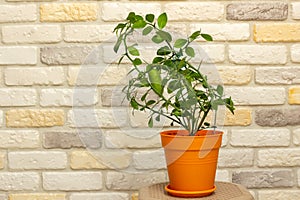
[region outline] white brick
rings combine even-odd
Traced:
[[[15,89],[0,89],[0,106],[29,106],[34,105],[36,104],[37,94],[35,89],[23,89],[17,88]]]
[[[3,122],[3,112],[4,111],[0,110],[0,128],[2,126]]]
[[[35,191],[39,189],[40,178],[38,173],[30,172],[2,172],[4,173],[0,173],[0,190],[9,191]]]
[[[65,152],[42,152],[36,151],[34,152],[9,152],[8,155],[8,162],[9,168],[14,169],[26,170],[31,169],[65,169],[67,165],[67,156]]]
[[[37,63],[37,48],[35,47],[26,47],[23,46],[19,47],[0,47],[0,65],[11,65],[15,64],[26,65],[26,64],[33,65]]]
[[[126,193],[108,192],[102,193],[72,193],[70,196],[70,200],[105,200],[127,200],[129,199],[129,195]]]
[[[86,88],[86,89],[79,88],[76,88],[72,89],[42,89],[41,91],[40,98],[40,102],[41,106],[87,106],[94,105],[98,102],[98,98],[97,91],[95,91],[95,89]]]
[[[300,19],[300,3],[298,2],[293,2],[295,3],[291,3],[292,7],[292,18],[295,19]]]
[[[265,191],[267,190],[258,191],[258,198],[261,200],[293,200],[300,199],[300,191],[298,190],[292,190],[288,189],[290,190],[273,190]]]
[[[0,5],[0,22],[18,22],[35,21],[37,18],[37,10],[36,5],[30,4],[26,5],[24,4],[20,4],[18,5]]]
[[[81,128],[85,127],[89,128],[93,127],[95,128],[99,127],[106,128],[114,128],[119,127],[128,126],[128,115],[132,113],[126,113],[128,112],[124,109],[116,108],[112,109],[74,109],[68,112],[68,122],[71,127],[81,127]]]
[[[291,48],[291,59],[293,62],[300,63],[300,44],[295,44],[297,45],[292,45]]]
[[[287,61],[287,50],[285,46],[279,45],[230,45],[229,48],[229,60],[234,63],[237,64],[285,64]]]
[[[10,130],[3,130],[1,131],[0,132],[0,148],[37,148],[40,146],[39,135],[38,131],[30,130],[16,130],[18,131]]]
[[[129,12],[133,11],[137,14],[144,15],[148,13],[152,13],[156,15],[157,17],[161,12],[161,7],[159,3],[136,3],[138,2],[131,3],[125,2],[127,3],[121,3],[117,2],[109,3],[107,2],[102,4],[102,19],[105,21],[124,21],[126,18]]]
[[[115,39],[112,35],[112,30],[113,32],[115,26],[113,25],[68,25],[66,26],[65,27],[65,33],[64,40],[67,42],[104,42],[110,40]]]
[[[295,129],[293,132],[293,143],[298,146],[300,146],[300,129]]]
[[[165,4],[165,10],[168,15],[169,19],[172,21],[218,21],[222,20],[224,13],[224,8],[223,4],[214,2],[175,2],[173,3],[169,3]]]
[[[125,130],[115,130],[105,131],[105,144],[107,148],[157,148],[161,147],[161,142],[160,138],[159,131],[153,128],[153,129],[148,130],[150,129],[131,130],[133,129]]]
[[[61,37],[61,30],[59,26],[55,25],[19,25],[17,26],[3,26],[2,29],[2,34],[3,42],[6,43],[53,43],[60,42],[62,38]]]
[[[300,153],[300,149],[294,148],[288,148],[284,149],[273,149],[259,150],[258,153],[258,158],[257,163],[258,161],[258,166],[263,167],[285,167],[300,166],[300,161],[299,157]]]
[[[45,68],[39,67],[27,67],[17,68],[12,67],[5,69],[4,73],[5,83],[5,84],[10,85],[59,85],[63,84],[65,80],[63,67],[49,67]]]
[[[225,89],[226,96],[231,96],[233,99],[236,105],[280,105],[285,103],[286,94],[285,93],[285,89],[283,88],[277,87],[279,88],[271,87],[231,87]]]
[[[221,147],[219,154],[218,166],[221,167],[248,167],[253,165],[254,157],[254,151],[251,149],[222,149]]]
[[[299,84],[300,82],[300,68],[298,67],[257,67],[255,70],[255,79],[256,83],[263,84]]]
[[[149,185],[157,183],[166,182],[167,178],[166,174],[163,172],[156,172],[150,173],[142,172],[138,173],[138,172],[134,173],[130,173],[114,172],[109,172],[107,173],[106,182],[106,187],[110,190],[137,190],[144,186],[149,186]]]
[[[228,170],[221,170],[217,169],[216,174],[216,178],[215,176],[216,181],[221,181],[228,182],[232,181],[230,179],[230,176]]]
[[[249,40],[250,36],[250,29],[249,24],[244,23],[236,24],[231,24],[225,23],[223,24],[192,24],[190,25],[191,29],[191,32],[201,30],[202,33],[206,33],[211,35],[212,36],[214,41],[244,41]]]
[[[138,169],[165,169],[166,167],[166,163],[163,149],[160,149],[156,150],[152,150],[138,151],[134,152],[133,157],[133,163],[135,168]]]
[[[225,46],[223,45],[198,45],[196,46],[191,46],[194,48],[195,52],[195,58],[190,61],[195,62],[198,64],[201,62],[206,63],[221,63],[225,61]]]
[[[43,176],[43,188],[46,190],[72,191],[91,190],[101,190],[102,188],[102,173],[98,172],[84,172],[78,171],[76,172],[44,172],[42,176]]]
[[[300,186],[300,170],[299,168],[297,173],[298,181],[298,186]]]
[[[252,129],[232,130],[231,133],[231,140],[230,144],[233,146],[258,147],[275,146],[289,146],[290,142],[290,133],[289,129],[281,128],[282,129],[277,128],[279,129]]]

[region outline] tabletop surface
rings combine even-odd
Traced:
[[[206,197],[196,198],[183,198],[175,197],[168,195],[164,190],[164,186],[168,183],[163,183],[157,184],[142,188],[139,191],[139,200],[184,200],[182,199],[194,200],[198,199],[205,200],[255,200],[252,196],[243,186],[231,183],[225,182],[216,182],[215,184],[217,188],[216,188],[215,192],[211,195]]]

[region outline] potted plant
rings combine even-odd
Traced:
[[[212,129],[206,129],[211,128],[210,124],[206,122],[207,117],[211,111],[216,111],[221,104],[234,113],[234,105],[231,97],[225,98],[222,85],[215,86],[208,83],[207,77],[200,72],[201,63],[197,66],[192,65],[191,59],[195,56],[195,51],[191,44],[198,38],[202,38],[207,41],[212,41],[212,37],[208,34],[202,33],[200,30],[193,33],[186,38],[179,38],[174,41],[172,36],[169,32],[165,30],[168,20],[167,13],[160,14],[156,20],[154,14],[148,14],[144,17],[133,12],[130,12],[124,23],[119,23],[114,30],[117,36],[117,40],[113,51],[118,52],[121,46],[123,51],[118,63],[121,63],[124,58],[128,59],[132,65],[132,69],[129,73],[131,76],[128,83],[123,89],[129,102],[133,110],[144,111],[149,111],[148,127],[152,127],[155,120],[160,121],[162,116],[171,120],[171,125],[177,124],[182,127],[178,130],[169,130],[160,132],[163,147],[164,147],[170,183],[165,188],[171,195],[185,197],[192,197],[205,196],[211,194],[215,189],[214,183],[219,149],[221,145],[222,136],[223,132],[216,130],[215,123]],[[151,36],[151,40],[154,44],[158,45],[156,53],[151,62],[145,61],[141,56],[138,44],[132,43],[129,37],[139,29],[142,35],[147,36]]]

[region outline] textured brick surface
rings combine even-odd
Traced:
[[[292,18],[294,19],[298,19],[296,20],[300,19],[300,3],[299,2],[295,2],[293,3],[292,4]]]
[[[13,47],[1,46],[0,49],[0,65],[33,65],[37,63],[37,48],[35,47],[31,47],[19,46]]]
[[[291,59],[293,62],[300,63],[300,45],[298,44],[294,44],[296,45],[292,45],[291,48]]]
[[[300,82],[300,71],[299,67],[257,67],[255,70],[255,82],[259,84],[272,84],[276,85],[281,84],[299,84]]]
[[[0,102],[0,106],[31,106],[36,104],[37,100],[37,93],[35,89],[0,89],[0,97],[1,95]]]
[[[65,200],[66,198],[66,194],[56,193],[45,194],[43,193],[22,193],[20,194],[10,194],[9,197],[10,200],[43,200]]]
[[[39,136],[39,132],[35,130],[1,130],[0,133],[0,147],[3,148],[38,148],[40,145]]]
[[[65,132],[61,131],[51,132],[45,132],[43,135],[43,144],[45,148],[59,148],[66,149],[78,147],[84,148],[82,147],[94,149],[101,147],[101,143],[102,137],[101,133],[97,131],[93,131],[87,130],[88,131],[81,130],[77,132]]]
[[[0,169],[3,169],[6,165],[6,153],[4,152],[0,152]]]
[[[255,121],[258,125],[263,126],[272,126],[277,127],[291,125],[299,125],[300,123],[300,110],[297,108],[291,108],[287,109],[262,109],[256,110],[255,115]]]
[[[283,190],[271,191],[263,190],[258,192],[258,198],[264,200],[282,200],[280,199],[290,200],[299,199],[300,197],[300,191],[296,190],[291,190],[291,189],[289,190]]]
[[[296,23],[286,23],[284,24],[255,24],[254,27],[254,40],[257,42],[295,42],[300,41],[300,25]]]
[[[300,129],[295,129],[293,132],[293,143],[298,146],[300,145]]]
[[[45,109],[41,110],[35,109],[14,109],[6,112],[6,123],[8,127],[43,127],[62,126],[64,123],[64,111],[59,109],[55,110],[51,109],[49,110]]]
[[[83,200],[81,199],[88,200],[94,200],[98,199],[105,200],[112,200],[110,199],[117,200],[127,200],[129,199],[129,195],[126,193],[110,192],[107,192],[103,193],[72,193],[70,196],[70,200]]]
[[[228,66],[221,66],[223,67],[218,67],[219,77],[220,75],[222,82],[223,80],[224,85],[246,85],[251,81],[253,72],[252,71],[249,66],[232,66],[234,67]],[[210,77],[209,74],[208,77]]]
[[[64,71],[62,67],[51,67],[47,68],[33,67],[24,67],[20,68],[13,67],[5,69],[4,74],[5,84],[10,85],[62,85],[65,79],[64,75]]]
[[[289,92],[288,96],[288,100],[289,104],[300,104],[300,87],[294,86],[296,87],[290,87],[288,92]]]
[[[232,177],[232,181],[235,183],[241,184],[246,187],[249,188],[262,188],[291,187],[293,184],[292,171],[290,170],[252,170],[250,171],[245,170],[241,171],[233,172]]]
[[[73,2],[75,3],[54,3],[42,4],[40,7],[40,17],[41,21],[52,22],[84,21],[94,21],[97,19],[98,5],[95,3],[77,3]]]
[[[136,169],[166,169],[166,163],[163,149],[158,150],[136,151],[133,155],[133,165],[134,165]]]
[[[43,180],[43,188],[46,190],[51,190],[70,191],[91,190],[98,190],[102,189],[102,173],[100,172],[45,172],[42,174]]]
[[[231,126],[247,126],[251,124],[252,122],[252,113],[251,109],[244,108],[240,108],[240,109],[235,110],[235,114],[233,115],[229,112],[226,113],[224,120],[224,125]]]
[[[32,4],[22,4],[20,5],[0,5],[0,22],[31,22],[36,20],[37,18],[37,9],[36,5]]]
[[[75,64],[79,65],[80,64],[95,64],[99,62],[99,53],[97,48],[92,46],[68,46],[66,47],[44,47],[40,49],[41,62],[46,64],[49,65],[60,65]]]
[[[276,167],[285,166],[289,167],[296,166],[300,166],[300,161],[298,157],[300,150],[295,148],[290,148],[288,149],[275,149],[259,150],[258,153],[258,165],[261,167]]]
[[[279,2],[261,3],[262,2],[249,3],[233,3],[228,5],[227,8],[227,19],[230,20],[283,20],[287,19],[288,11],[288,4]]]
[[[220,149],[218,162],[218,166],[221,167],[248,167],[253,165],[254,157],[254,151],[250,149]]]
[[[34,191],[38,190],[39,186],[40,180],[39,174],[35,172],[4,172],[0,173],[0,189],[6,191]]]

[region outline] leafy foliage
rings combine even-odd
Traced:
[[[162,116],[172,120],[171,126],[176,123],[189,131],[190,135],[194,135],[199,130],[206,128],[210,126],[205,120],[208,114],[212,110],[217,110],[219,105],[225,105],[233,114],[235,109],[232,99],[224,97],[224,88],[220,85],[215,87],[209,84],[206,76],[201,73],[199,67],[195,67],[189,62],[191,58],[195,57],[195,50],[189,45],[200,36],[207,41],[213,41],[211,36],[200,31],[196,31],[186,38],[180,38],[173,42],[172,36],[168,31],[164,30],[168,21],[167,13],[163,13],[155,20],[154,14],[148,14],[144,17],[131,12],[126,19],[126,23],[119,23],[114,30],[117,36],[117,41],[114,47],[114,51],[117,52],[122,44],[125,49],[119,61],[119,64],[125,56],[131,61],[133,68],[130,72],[134,76],[129,81],[128,85],[122,88],[133,109],[141,111],[149,110],[150,114],[148,124],[149,127],[153,127],[154,119],[159,122]],[[151,63],[147,63],[140,57],[140,53],[136,44],[129,45],[128,36],[132,34],[136,29],[142,29],[142,35],[154,34],[151,39],[154,43],[159,44],[164,43],[157,50],[156,54]],[[140,95],[136,93],[141,89],[145,92]],[[150,93],[154,93],[156,98],[153,97]]]

